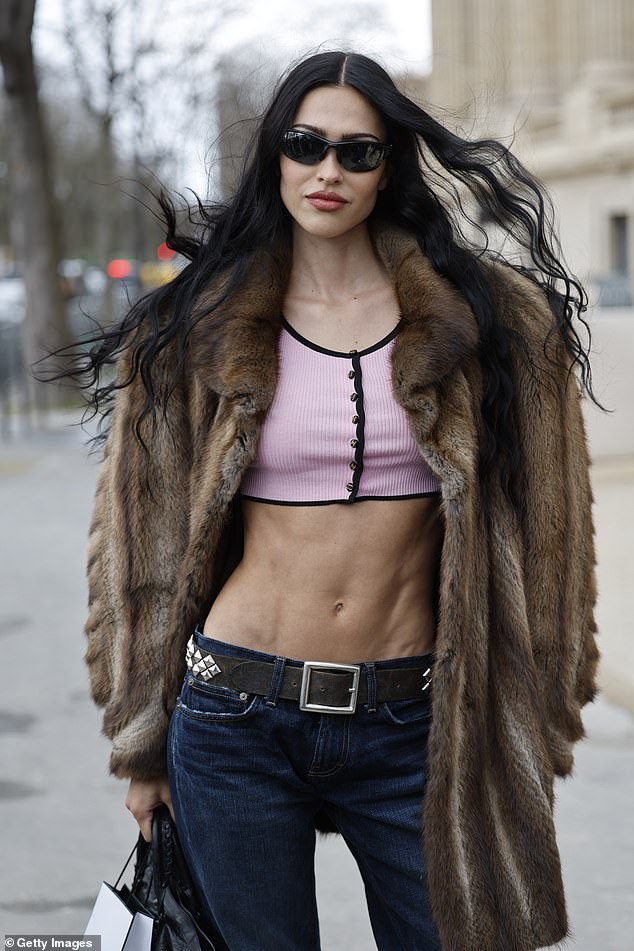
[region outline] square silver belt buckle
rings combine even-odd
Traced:
[[[351,665],[328,662],[305,661],[303,669],[300,691],[299,706],[300,710],[341,714],[353,714],[356,709],[360,677],[360,665]],[[313,670],[340,670],[349,672],[352,676],[352,684],[349,689],[350,697],[350,705],[342,706],[333,706],[311,702],[308,702],[309,691],[311,675]]]

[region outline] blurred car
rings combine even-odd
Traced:
[[[66,300],[76,297],[103,293],[107,280],[106,274],[99,268],[88,264],[84,259],[63,259],[58,265],[63,295]]]
[[[87,292],[92,295],[102,294],[107,283],[107,277],[104,271],[95,266],[87,266],[83,274],[83,280]]]

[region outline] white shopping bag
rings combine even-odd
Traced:
[[[101,887],[90,918],[84,932],[85,935],[101,935],[101,951],[151,951],[151,943],[153,927],[153,918],[139,911],[132,911],[113,887],[104,882]]]

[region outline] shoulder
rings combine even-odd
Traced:
[[[545,339],[557,326],[545,289],[538,281],[519,269],[508,264],[494,259],[483,259],[481,263],[492,290],[499,318],[505,325],[519,332],[528,339],[536,338],[543,343]]]
[[[526,402],[529,417],[536,413],[536,401],[543,407],[550,406],[553,413],[559,413],[564,404],[577,407],[583,392],[582,382],[576,364],[544,288],[520,270],[497,262],[487,262],[499,309],[499,318],[511,333],[513,371],[516,403]],[[569,429],[583,437],[583,428],[570,422]],[[577,413],[577,408],[566,411]]]

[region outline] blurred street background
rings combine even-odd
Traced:
[[[308,6],[272,0],[264,16],[255,0],[155,4],[150,0],[25,0],[0,7],[0,597],[0,933],[81,933],[102,879],[114,882],[136,838],[136,826],[124,807],[125,785],[107,776],[108,747],[88,694],[82,630],[86,612],[85,545],[99,457],[89,455],[78,400],[71,391],[37,383],[27,369],[51,349],[89,337],[95,320],[108,327],[138,295],[172,277],[182,264],[164,243],[148,187],[218,199],[231,190],[256,116],[288,62],[316,48],[354,48],[382,61],[409,95],[462,134],[500,137],[550,189],[567,262],[589,290],[595,391],[611,414],[588,405],[586,418],[592,458],[599,582],[600,698],[584,711],[588,738],[577,747],[575,774],[557,785],[557,822],[575,951],[634,951],[634,372],[634,12],[631,0],[428,0],[315,1]],[[370,951],[374,949],[359,875],[342,842],[333,838],[318,843],[317,873],[324,951]],[[481,221],[494,242],[507,240]]]

